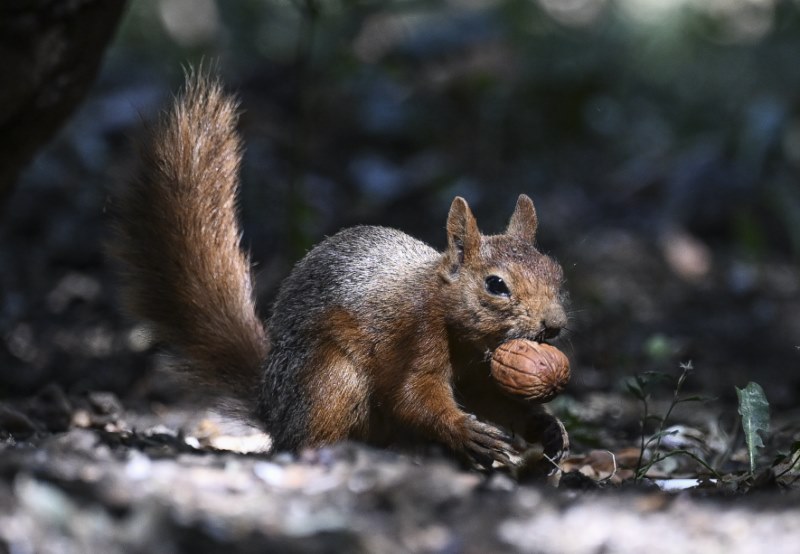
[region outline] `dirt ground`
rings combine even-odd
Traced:
[[[665,483],[684,486],[671,470],[661,475],[671,479],[619,484],[597,459],[608,460],[609,451],[567,459],[559,487],[542,483],[521,484],[502,471],[482,472],[457,467],[452,461],[435,454],[406,454],[347,444],[292,455],[259,453],[269,442],[264,435],[193,407],[161,407],[153,414],[128,410],[110,393],[93,393],[78,399],[67,398],[55,388],[35,399],[1,408],[0,424],[15,434],[0,445],[0,535],[5,551],[25,553],[142,552],[489,552],[794,552],[800,539],[798,493],[762,476],[762,483],[742,488],[731,478],[725,485],[708,482],[687,490],[664,491]],[[56,433],[43,427],[63,428]]]

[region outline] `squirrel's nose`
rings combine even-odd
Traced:
[[[562,331],[563,327],[549,327],[545,325],[544,328],[543,335],[545,339],[553,339],[557,337]]]
[[[566,313],[561,305],[557,303],[553,303],[543,315],[541,323],[543,330],[543,334],[546,339],[552,339],[558,336],[566,325],[567,321]]]

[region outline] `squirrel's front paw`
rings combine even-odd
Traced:
[[[480,421],[472,414],[465,416],[464,422],[465,432],[465,442],[463,446],[466,453],[478,463],[485,467],[491,467],[492,463],[496,461],[507,466],[515,466],[520,459],[520,454],[512,444],[514,440],[508,433],[492,425]]]

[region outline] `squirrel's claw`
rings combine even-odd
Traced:
[[[465,420],[467,429],[467,439],[464,444],[467,454],[479,464],[485,467],[491,467],[492,463],[496,461],[507,466],[513,466],[515,461],[520,455],[512,445],[513,438],[504,431],[494,426],[480,421],[473,415],[468,415]]]

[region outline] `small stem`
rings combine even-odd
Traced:
[[[676,383],[671,403],[665,415],[662,419],[657,434],[658,438],[654,449],[656,452],[659,450],[663,436],[663,430],[674,408],[678,403],[678,398],[683,384],[687,376],[691,366],[682,366],[683,370]]]
[[[604,483],[609,481],[617,474],[618,468],[617,464],[616,457],[611,451],[605,450],[606,454],[607,452],[611,458],[612,464],[612,472],[608,476],[604,478],[599,481],[600,483]]]
[[[783,471],[775,476],[776,480],[777,479],[781,477],[790,471],[800,460],[800,451],[796,451],[793,455],[795,456],[795,458],[793,462]]]
[[[642,398],[643,408],[643,417],[641,421],[640,442],[640,451],[636,466],[635,479],[637,481],[641,479],[642,475],[641,471],[643,462],[645,447],[645,427],[648,416],[647,394],[643,394]]]

